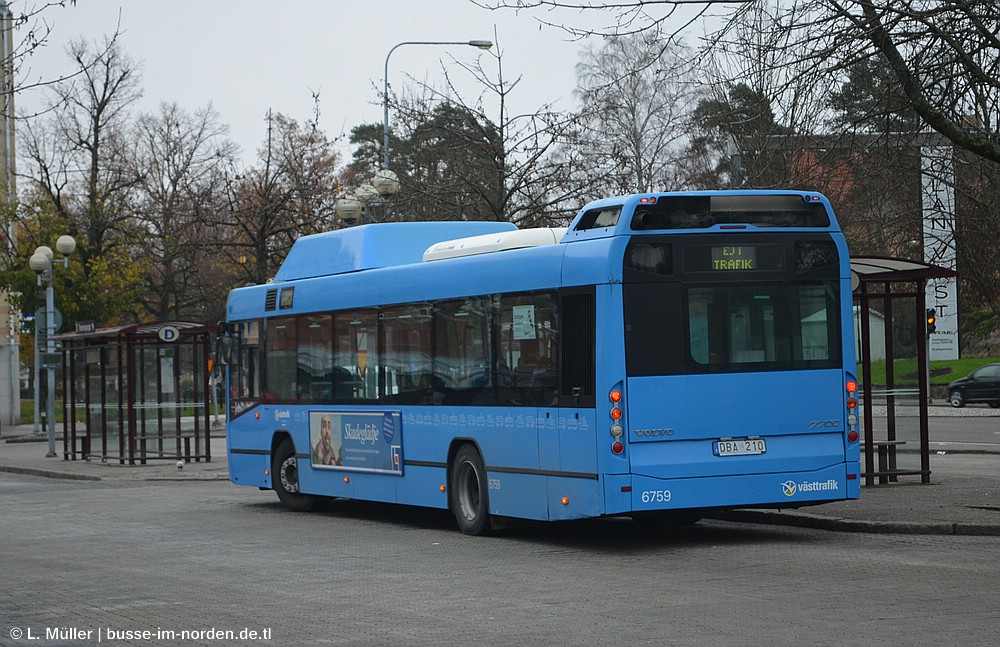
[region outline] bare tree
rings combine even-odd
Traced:
[[[239,172],[231,171],[227,177],[226,201],[220,226],[224,227],[228,238],[222,249],[231,266],[238,269],[237,281],[262,283],[273,276],[295,239],[300,236],[335,228],[333,206],[338,187],[337,166],[340,158],[332,140],[318,128],[316,119],[303,124],[286,116],[269,112],[266,119],[267,131],[265,142],[258,152],[257,165]]]
[[[128,218],[127,212],[119,207],[127,201],[127,196],[138,180],[127,160],[127,139],[125,132],[129,109],[141,95],[140,66],[115,46],[93,49],[86,41],[76,41],[70,45],[68,52],[80,72],[75,78],[52,85],[52,116],[39,127],[32,125],[26,129],[25,148],[34,166],[35,174],[26,178],[39,184],[55,206],[86,240],[81,253],[100,257],[112,246],[120,242],[115,236],[117,227]]]
[[[575,37],[600,36],[621,36],[641,33],[647,31],[678,34],[691,24],[708,13],[713,5],[720,5],[729,11],[734,4],[755,2],[759,0],[624,0],[620,1],[580,0],[469,0],[474,4],[484,8],[495,10],[506,9],[531,13],[541,24],[561,29]],[[588,24],[583,16],[608,17],[606,21]]]
[[[0,2],[0,20],[10,27],[10,33],[4,35],[5,40],[9,37],[10,43],[5,42],[6,51],[1,52],[3,68],[8,71],[11,79],[20,79],[15,86],[7,89],[17,92],[48,85],[66,80],[80,71],[74,71],[57,78],[45,78],[33,74],[30,65],[30,58],[39,49],[47,45],[54,27],[52,20],[54,9],[76,6],[76,0],[57,0],[46,2]],[[114,42],[118,34],[117,30],[109,42]]]
[[[823,68],[837,73],[845,64],[877,58],[887,65],[912,110],[920,116],[926,125],[943,135],[957,146],[986,159],[1000,164],[1000,5],[991,0],[813,0],[804,7],[813,19],[789,25],[797,35],[796,42],[807,47],[807,53]]]
[[[582,0],[470,0],[483,7],[533,12],[537,19],[579,35],[630,33],[643,30],[680,31],[719,6],[728,13],[717,31],[704,40],[707,49],[725,48],[733,26],[741,24],[741,14],[758,12],[770,3],[778,20],[760,27],[774,39],[770,57],[772,68],[791,67],[815,84],[828,87],[841,81],[846,70],[860,61],[883,60],[910,105],[926,124],[960,147],[988,160],[1000,163],[1000,5],[994,0],[786,0],[734,2],[687,0],[632,0],[606,2]],[[582,14],[604,15],[610,23],[605,27],[585,27],[575,23]],[[690,13],[679,13],[686,5],[698,8]]]
[[[473,63],[453,62],[483,89],[473,102],[463,99],[451,74],[446,69],[443,89],[416,82],[419,92],[389,97],[396,110],[392,143],[395,153],[394,170],[401,175],[401,190],[394,202],[393,211],[400,218],[469,218],[502,220],[527,224],[563,222],[578,208],[585,183],[574,174],[581,165],[572,151],[562,147],[574,127],[574,117],[545,104],[532,111],[519,114],[512,112],[509,101],[521,78],[509,79],[505,76],[502,48],[498,45],[488,54],[483,54]],[[380,143],[375,125],[355,127],[352,142],[359,144],[348,181],[364,180],[376,171]]]
[[[101,45],[93,45],[81,40],[71,44],[67,50],[78,73],[49,87],[51,109],[45,117],[26,121],[20,133],[22,155],[28,162],[24,173],[18,175],[26,180],[28,190],[45,198],[46,206],[61,222],[60,230],[77,238],[79,245],[75,256],[90,287],[103,297],[90,300],[90,317],[104,319],[128,307],[126,297],[135,290],[123,290],[119,281],[124,277],[134,277],[137,261],[129,252],[129,243],[137,235],[130,205],[133,190],[141,179],[129,162],[130,148],[127,127],[130,107],[141,94],[139,66],[108,38]]]
[[[979,311],[978,321],[988,316],[986,330],[996,329],[1000,316],[1000,251],[995,241],[1000,225],[1000,166],[969,155],[960,156],[955,159],[957,211],[962,215],[956,221],[955,241],[958,260],[959,277],[964,312]],[[972,327],[967,325],[975,321],[963,322],[963,327]]]
[[[606,38],[598,45],[585,48],[577,65],[580,137],[575,143],[590,162],[592,197],[678,188],[685,171],[684,151],[688,148],[689,134],[687,124],[698,95],[687,48],[651,31],[646,33]]]
[[[237,146],[226,138],[229,129],[219,122],[218,115],[210,106],[189,114],[175,104],[163,103],[156,114],[141,115],[135,125],[135,147],[130,159],[134,172],[141,180],[135,191],[136,222],[144,234],[135,251],[146,258],[142,305],[154,318],[161,319],[189,317],[198,320],[213,320],[206,312],[207,304],[220,301],[216,279],[220,274],[217,268],[205,266],[215,260],[216,229],[206,224],[206,215],[213,212],[223,193],[224,168],[231,165]]]

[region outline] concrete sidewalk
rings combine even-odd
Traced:
[[[60,428],[55,445],[57,457],[46,457],[49,447],[47,434],[34,434],[32,424],[26,424],[4,430],[0,438],[0,472],[11,472],[56,478],[82,480],[228,480],[228,470],[224,429],[211,429],[211,460],[185,462],[182,468],[178,470],[176,458],[147,460],[146,464],[122,464],[115,458],[103,463],[100,459],[82,460],[62,460],[63,443]]]
[[[968,454],[950,453],[942,455],[931,453],[931,484],[921,484],[919,476],[899,476],[898,482],[862,487],[860,499],[827,504],[795,510],[736,510],[713,513],[713,518],[747,522],[768,523],[853,532],[916,534],[947,534],[1000,536],[1000,454],[980,452]]]
[[[1000,449],[978,449],[968,452],[956,451],[936,452],[931,445],[931,484],[921,484],[919,477],[901,476],[896,483],[863,487],[861,499],[792,510],[730,510],[711,513],[711,518],[748,522],[791,525],[841,531],[922,534],[1000,535]],[[145,465],[120,465],[117,460],[65,461],[61,457],[47,458],[47,438],[34,436],[30,424],[5,431],[0,440],[0,471],[67,479],[140,481],[145,480],[228,480],[225,437],[222,430],[212,430],[211,462],[190,462],[178,470],[175,459],[151,460]],[[57,453],[62,451],[61,438],[56,444]]]

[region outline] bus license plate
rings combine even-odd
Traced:
[[[758,438],[753,439],[721,440],[713,442],[713,451],[714,455],[722,457],[731,456],[759,455],[766,453],[766,443],[764,439]]]

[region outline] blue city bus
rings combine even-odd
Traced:
[[[524,229],[498,222],[418,222],[371,224],[298,238],[272,282],[232,290],[219,347],[228,378],[227,450],[232,483],[273,490],[291,510],[310,510],[327,498],[343,498],[450,509],[463,533],[489,533],[497,516],[550,521],[615,515],[660,523],[692,523],[713,509],[756,507],[792,508],[859,497],[859,452],[849,253],[828,200],[815,192],[729,191],[641,194],[587,204],[567,229]]]

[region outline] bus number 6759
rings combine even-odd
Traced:
[[[641,499],[643,503],[665,503],[671,500],[671,490],[647,490],[642,492]]]

